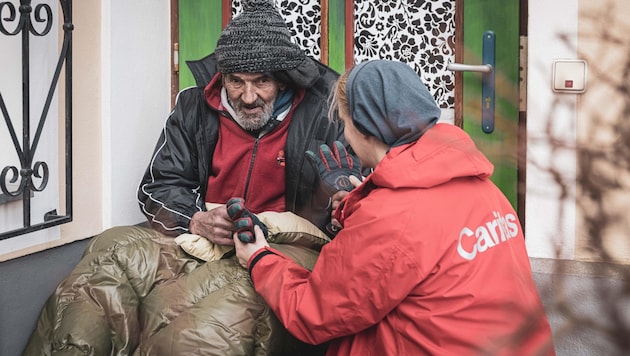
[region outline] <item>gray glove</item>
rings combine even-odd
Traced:
[[[234,224],[234,229],[237,234],[237,236],[241,242],[246,243],[253,242],[255,239],[254,230],[254,226],[258,224],[267,239],[268,235],[268,229],[265,224],[261,221],[245,207],[244,199],[239,197],[229,199],[226,205],[227,211]]]
[[[319,156],[311,151],[306,151],[306,157],[315,170],[318,171],[320,179],[326,192],[330,197],[338,191],[344,190],[349,192],[354,188],[353,184],[349,181],[349,176],[353,175],[362,181],[362,177],[360,165],[355,163],[352,156],[347,151],[343,144],[335,140],[332,151],[328,145],[324,144],[320,145]]]

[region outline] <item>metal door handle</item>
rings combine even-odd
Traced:
[[[459,71],[480,72],[487,73],[492,72],[493,68],[492,66],[488,64],[482,65],[473,65],[454,63],[450,63],[447,65],[447,69],[453,71]]]
[[[495,51],[496,37],[493,31],[488,30],[483,34],[482,65],[473,65],[454,63],[448,63],[447,69],[453,71],[461,71],[482,72],[482,130],[486,133],[492,133],[494,129],[495,115]]]

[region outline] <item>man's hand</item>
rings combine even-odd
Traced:
[[[266,240],[263,232],[259,226],[255,224],[254,229],[255,237],[254,241],[248,243],[244,243],[238,238],[238,234],[236,233],[233,234],[233,238],[234,244],[236,248],[236,254],[239,264],[245,268],[247,268],[247,264],[251,256],[257,251],[262,248],[269,246]]]
[[[335,140],[332,150],[328,145],[324,144],[320,145],[319,156],[311,151],[306,151],[306,157],[313,167],[319,174],[320,179],[328,196],[332,196],[339,191],[351,191],[354,187],[348,177],[354,176],[361,180],[362,178],[360,165],[353,161],[352,156],[348,154],[346,149],[341,142]]]
[[[233,222],[229,216],[225,206],[221,206],[205,212],[196,212],[192,217],[189,227],[191,233],[202,236],[209,240],[209,241],[218,245],[234,245],[234,241],[232,238],[234,228]]]

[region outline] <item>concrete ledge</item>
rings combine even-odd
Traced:
[[[530,258],[530,261],[533,273],[542,274],[564,275],[571,276],[577,276],[586,278],[591,277],[603,277],[630,281],[630,264],[612,263],[589,261],[561,260],[554,259]]]

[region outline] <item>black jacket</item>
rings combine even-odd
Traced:
[[[218,113],[206,103],[203,90],[217,71],[215,58],[212,54],[200,60],[188,63],[198,86],[181,91],[178,95],[175,106],[167,120],[138,190],[139,205],[152,227],[168,235],[175,236],[188,231],[189,221],[196,211],[205,211],[205,197],[213,154],[218,137]],[[323,64],[317,62],[321,76],[306,92],[304,99],[295,110],[290,125],[285,149],[286,157],[286,209],[307,219],[325,231],[324,227],[330,220],[329,198],[317,185],[317,173],[305,159],[305,151],[310,150],[316,152],[322,142],[331,145],[336,139],[346,143],[343,137],[343,127],[341,123],[331,123],[328,119],[328,98],[338,74]]]

